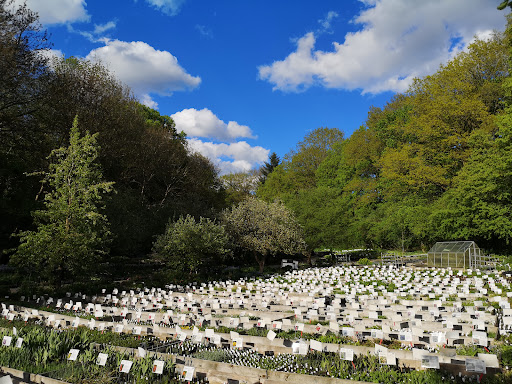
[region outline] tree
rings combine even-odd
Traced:
[[[47,34],[38,22],[37,14],[31,11],[24,5],[19,7],[11,0],[0,0],[0,196],[0,249],[14,248],[15,242],[9,235],[18,228],[26,227],[31,222],[30,211],[36,207],[33,197],[38,187],[36,181],[24,176],[24,172],[29,172],[40,168],[41,162],[48,154],[50,150],[42,152],[44,137],[32,115],[45,94],[43,85],[47,82],[49,71],[44,53],[50,46],[47,39]]]
[[[255,198],[249,198],[224,211],[222,218],[228,232],[233,238],[234,243],[240,250],[252,253],[259,266],[259,272],[263,272],[267,256],[281,253],[292,255],[305,252],[305,244],[302,234],[302,229],[295,218],[292,212],[279,202],[268,203]]]
[[[98,141],[100,145],[99,160],[106,178],[116,183],[117,194],[107,201],[106,210],[114,237],[111,249],[113,253],[131,256],[150,253],[155,234],[163,233],[169,218],[189,214],[195,217],[212,215],[212,208],[224,208],[223,195],[216,169],[208,159],[195,153],[188,147],[183,135],[177,133],[172,119],[140,104],[127,87],[120,83],[106,67],[81,59],[69,58],[56,61],[53,65],[52,79],[44,109],[38,112],[37,116],[41,125],[52,129],[53,148],[64,145],[67,130],[75,114],[80,115],[80,131],[99,132]]]
[[[37,14],[27,8],[26,4],[16,8],[14,0],[0,0],[0,72],[2,76],[0,84],[0,136],[2,143],[11,138],[15,140],[25,126],[24,122],[26,115],[31,113],[34,107],[34,102],[42,96],[41,88],[38,79],[48,73],[47,60],[43,52],[49,48],[47,33],[43,31],[39,23]]]
[[[227,207],[236,204],[249,197],[254,195],[258,186],[260,178],[258,170],[252,170],[248,172],[242,172],[232,173],[224,175],[220,178],[226,193],[226,199]]]
[[[227,234],[223,226],[207,218],[200,217],[198,222],[192,216],[182,216],[175,222],[170,221],[164,234],[158,237],[154,245],[154,253],[169,266],[173,270],[179,273],[196,273],[214,265],[226,259],[230,252],[228,245],[229,239]]]
[[[310,252],[318,248],[326,248],[331,249],[347,245],[346,232],[348,221],[347,213],[348,207],[347,199],[342,196],[336,189],[324,186],[318,186],[317,188],[301,190],[294,194],[288,194],[283,196],[283,200],[287,206],[293,211],[298,221],[303,229],[304,239]]]
[[[302,141],[297,144],[296,149],[289,152],[278,166],[274,168],[263,184],[258,188],[257,195],[265,200],[270,201],[280,197],[285,193],[293,193],[299,190],[313,188],[316,186],[316,172],[321,163],[325,159],[332,148],[343,141],[343,132],[336,128],[328,128],[318,128],[309,133]]]
[[[485,245],[487,249],[492,249],[496,251],[506,251],[512,241],[512,217],[510,208],[512,204],[512,159],[510,155],[512,151],[512,110],[509,106],[504,113],[497,118],[500,129],[495,137],[483,132],[476,132],[472,139],[475,148],[472,155],[454,180],[454,186],[442,198],[432,216],[432,225],[441,239],[474,239]]]
[[[343,132],[336,128],[321,127],[314,130],[306,136],[302,141],[297,144],[296,150],[291,151],[285,157],[285,162],[290,163],[287,167],[292,174],[292,178],[297,188],[313,188],[316,184],[316,170],[327,156],[330,150],[337,144],[343,141]]]
[[[41,281],[60,286],[65,279],[85,280],[89,276],[108,248],[110,234],[107,217],[101,213],[103,206],[102,202],[104,194],[113,191],[113,183],[103,181],[102,173],[97,161],[99,147],[96,142],[97,135],[91,135],[87,132],[84,137],[80,137],[77,118],[75,118],[70,134],[70,145],[53,151],[48,158],[52,161],[46,174],[42,181],[44,187],[49,188],[44,198],[45,209],[33,212],[36,230],[19,232],[20,244],[11,259],[12,264],[19,268],[27,279],[39,278]]]
[[[275,152],[272,152],[270,156],[269,157],[269,161],[264,163],[264,165],[260,168],[260,172],[261,176],[260,175],[259,182],[262,184],[264,184],[267,178],[274,170],[280,163],[280,159]]]

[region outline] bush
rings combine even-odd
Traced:
[[[185,217],[181,216],[176,222],[169,222],[164,234],[158,237],[154,245],[154,251],[157,256],[173,270],[178,273],[190,273],[198,272],[215,265],[226,258],[231,253],[228,246],[229,238],[223,226],[207,218],[201,217],[197,223],[193,216],[188,215]]]

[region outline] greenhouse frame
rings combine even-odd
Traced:
[[[474,241],[450,241],[446,242],[438,242],[431,248],[427,254],[427,266],[460,268],[464,269],[483,268],[487,266],[487,257],[483,254],[482,250],[478,247]]]

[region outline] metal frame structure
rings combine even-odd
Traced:
[[[427,254],[427,266],[460,268],[464,269],[483,268],[487,267],[487,257],[483,254],[481,250],[474,241],[450,241],[446,242],[438,242],[431,248]]]
[[[404,257],[398,254],[394,253],[382,253],[381,256],[381,265],[387,264],[387,265],[391,264],[397,267],[403,266],[406,263]]]
[[[398,253],[394,253],[390,252],[391,253],[382,253],[380,259],[381,265],[389,265],[391,264],[397,267],[400,267],[409,264],[413,263],[417,263],[425,259],[426,254],[402,255]]]

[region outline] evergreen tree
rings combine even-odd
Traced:
[[[269,157],[269,161],[264,163],[264,164],[260,169],[260,175],[261,173],[260,180],[259,178],[261,184],[264,184],[267,178],[274,170],[280,163],[280,159],[275,152],[272,152],[270,156]]]
[[[88,132],[81,138],[76,117],[70,132],[69,147],[53,150],[49,157],[50,162],[49,171],[42,180],[43,188],[49,188],[44,199],[45,209],[33,212],[36,230],[19,232],[20,244],[10,261],[24,274],[24,280],[59,286],[67,279],[84,280],[90,276],[101,257],[107,251],[110,235],[108,222],[105,215],[101,213],[103,195],[113,190],[113,183],[103,181],[102,172],[96,161],[98,156],[97,134],[91,136]]]

